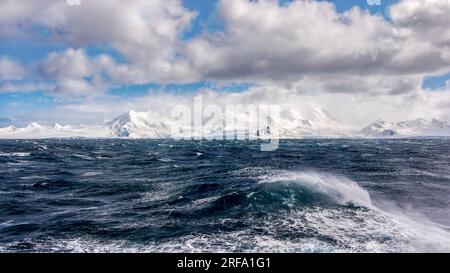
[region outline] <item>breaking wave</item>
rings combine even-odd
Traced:
[[[390,141],[365,142],[359,146],[352,141],[326,140],[291,141],[287,150],[281,146],[278,152],[257,154],[242,143],[130,141],[124,140],[48,140],[35,143],[21,142],[0,142],[0,220],[0,252],[450,252],[450,231],[448,218],[450,183],[448,175],[450,158],[445,156],[450,146],[450,142],[430,142],[425,153],[421,148],[421,140],[397,143]],[[31,151],[24,160],[16,151]],[[345,157],[346,160],[336,160],[336,156]],[[410,160],[411,154],[421,155]],[[37,150],[38,145],[47,148]]]
[[[358,185],[357,183],[346,178],[323,173],[309,172],[294,172],[281,172],[277,174],[274,174],[261,177],[260,183],[290,183],[309,189],[310,191],[326,195],[337,203],[343,205],[347,205],[349,204],[357,206],[363,206],[369,208],[373,207],[369,193]]]

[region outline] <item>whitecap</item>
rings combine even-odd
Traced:
[[[92,171],[94,172],[87,172],[81,175],[84,177],[89,177],[101,175],[103,174],[102,172],[98,172]]]
[[[294,208],[276,223],[271,221],[266,223],[269,229],[275,229],[281,227],[286,230],[313,230],[321,236],[330,238],[339,243],[337,248],[347,252],[450,252],[450,233],[446,228],[433,223],[419,214],[403,211],[394,207],[382,206],[372,201],[369,193],[355,182],[347,178],[328,174],[313,172],[297,172],[281,171],[276,174],[265,175],[260,177],[260,183],[281,183],[286,182],[295,183],[327,195],[339,204],[345,205],[351,203],[362,208],[341,207],[329,209],[321,207],[303,208]]]
[[[48,146],[44,145],[39,145],[39,150],[47,150],[48,148]]]
[[[91,157],[86,155],[77,154],[73,154],[73,156],[81,159],[91,161],[95,159]]]
[[[275,173],[261,176],[260,183],[295,183],[309,189],[326,195],[339,204],[344,205],[350,204],[372,208],[373,206],[369,193],[355,182],[346,178],[328,174],[313,172],[304,172],[283,171]]]
[[[33,176],[28,176],[20,177],[21,180],[28,180],[41,179],[45,180],[50,178],[46,176],[32,175]]]
[[[168,158],[159,158],[158,161],[163,162],[169,162],[174,161],[172,159]]]
[[[31,153],[25,152],[16,152],[6,153],[0,152],[0,156],[7,157],[27,157],[31,155]]]
[[[201,207],[214,202],[214,201],[218,200],[223,196],[213,196],[211,197],[210,197],[199,199],[193,201],[192,204],[195,207]]]

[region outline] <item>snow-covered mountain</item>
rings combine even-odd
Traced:
[[[57,124],[50,126],[41,125],[35,122],[33,122],[24,127],[20,128],[13,126],[6,127],[4,128],[0,128],[0,139],[31,139],[54,138],[62,138],[79,137],[90,138],[107,137],[109,134],[109,129],[104,126],[100,125],[84,126],[85,125],[73,126],[70,125],[64,126]]]
[[[320,108],[310,105],[297,108],[287,106],[281,107],[282,111],[276,116],[269,116],[268,121],[264,123],[258,122],[257,113],[255,109],[248,108],[244,111],[236,109],[228,113],[234,118],[236,127],[229,126],[224,121],[225,117],[216,118],[206,115],[200,124],[187,124],[182,125],[169,115],[151,111],[143,112],[129,111],[104,124],[87,126],[81,125],[74,126],[68,125],[64,126],[57,124],[51,126],[41,125],[35,122],[21,128],[11,126],[0,129],[0,138],[7,139],[64,138],[72,137],[101,138],[117,137],[122,138],[133,138],[164,139],[178,137],[186,137],[186,132],[191,132],[191,137],[202,138],[215,137],[220,139],[225,135],[234,135],[234,127],[238,136],[242,138],[272,138],[277,137],[286,139],[324,137],[352,137],[375,138],[429,136],[450,136],[450,124],[444,121],[419,119],[395,123],[379,120],[371,124],[358,133],[352,133],[349,127],[331,118],[325,111]]]
[[[233,134],[235,128],[238,135],[242,136],[259,137],[263,138],[277,135],[283,138],[292,138],[322,136],[335,136],[342,135],[342,128],[346,128],[328,116],[322,109],[314,108],[305,109],[303,106],[302,109],[283,108],[277,117],[269,115],[267,123],[263,123],[258,120],[257,109],[246,108],[244,112],[240,109],[228,110],[227,114],[235,118],[235,127],[228,125],[223,121],[226,117],[220,118],[215,118],[210,116],[204,117],[201,124],[183,126],[171,117],[153,112],[140,112],[130,111],[107,123],[111,135],[118,137],[143,138],[163,138],[180,137],[177,132],[192,130],[192,137],[221,137],[225,135]]]
[[[410,136],[414,137],[419,136],[450,136],[450,124],[444,121],[440,121],[436,119],[428,120],[420,118],[414,120],[399,122],[398,123],[388,122],[380,119],[371,124],[365,128],[359,134],[364,137],[406,137]]]
[[[349,136],[350,127],[334,119],[323,109],[314,105],[309,105],[307,104],[297,108],[287,105],[280,107],[282,109],[275,126],[278,128],[280,137],[284,138],[321,137],[338,137]]]
[[[172,120],[165,117],[152,112],[140,112],[130,111],[105,124],[109,130],[109,135],[115,137],[145,138],[169,138],[171,134],[171,124],[173,124]]]
[[[304,105],[297,108],[288,106],[280,107],[282,109],[277,116],[270,115],[266,122],[258,121],[257,108],[228,109],[224,116],[205,115],[200,123],[182,124],[169,115],[151,111],[143,112],[129,111],[110,121],[100,125],[90,126],[62,126],[58,124],[51,126],[45,126],[34,122],[23,128],[12,127],[0,128],[0,138],[41,138],[64,137],[101,137],[142,138],[159,139],[186,136],[187,131],[192,132],[192,137],[216,137],[221,138],[225,135],[234,135],[234,128],[240,137],[268,138],[275,137],[286,138],[319,137],[331,137],[342,136],[346,127],[333,119],[323,110],[313,105]],[[235,128],[226,122],[228,116],[234,117]]]

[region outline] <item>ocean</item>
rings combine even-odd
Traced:
[[[450,139],[344,140],[329,139],[281,140],[279,150],[261,153],[258,141],[194,141],[106,139],[102,140],[80,139],[52,140],[0,140],[0,252],[438,252],[450,252]]]

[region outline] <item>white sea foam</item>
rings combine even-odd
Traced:
[[[340,250],[316,239],[303,238],[296,241],[277,239],[271,236],[251,236],[248,232],[237,232],[224,233],[211,235],[201,234],[195,234],[175,239],[159,242],[151,242],[146,244],[134,243],[124,240],[101,240],[87,236],[79,238],[65,239],[49,239],[45,241],[26,241],[34,246],[34,251],[41,252],[62,252],[85,253],[201,253],[216,252],[220,253],[229,252],[254,252],[263,253],[276,252],[280,253],[295,252],[340,252]],[[14,242],[0,246],[0,252],[7,252],[14,248]]]
[[[24,180],[40,180],[38,179],[42,180],[51,179],[47,176],[41,175],[30,175],[32,176],[27,176],[19,177],[19,179]]]
[[[201,198],[203,199],[198,199],[192,202],[192,205],[195,207],[201,207],[211,203],[215,201],[220,199],[222,197],[220,196],[211,196],[213,197]]]
[[[91,161],[95,159],[94,158],[90,156],[79,154],[73,154],[73,156],[79,158],[83,160]]]
[[[104,173],[100,172],[93,171],[91,172],[87,172],[82,174],[83,177],[89,177],[101,175]]]
[[[6,153],[0,152],[0,156],[7,157],[27,157],[31,155],[31,153],[23,152],[16,152]]]
[[[161,241],[154,241],[146,243],[135,243],[125,240],[101,240],[90,237],[86,237],[67,239],[53,239],[49,238],[42,242],[31,242],[35,247],[34,251],[52,252],[58,251],[82,253],[87,252],[106,252],[110,253],[119,252],[171,252],[175,253],[194,252],[250,252],[254,253],[325,252],[450,252],[450,234],[432,225],[424,225],[419,222],[390,214],[362,208],[355,210],[348,208],[338,208],[326,209],[318,207],[296,210],[278,215],[268,215],[264,219],[248,217],[246,224],[250,225],[250,228],[228,232],[220,232],[209,234],[198,233]],[[0,252],[4,252],[14,248],[14,245],[4,245]],[[238,219],[220,219],[232,223]],[[260,230],[257,235],[253,230]],[[307,237],[304,233],[312,232]],[[283,236],[286,232],[291,236]]]
[[[423,217],[409,214],[387,206],[380,206],[380,202],[371,199],[369,193],[355,182],[347,178],[316,172],[300,172],[268,170],[248,168],[240,172],[256,174],[261,183],[293,183],[331,197],[338,206],[328,207],[319,206],[303,207],[295,207],[288,211],[269,212],[263,218],[254,216],[250,213],[244,218],[219,218],[212,225],[229,224],[233,225],[242,221],[247,228],[228,232],[204,233],[194,233],[166,240],[143,243],[133,243],[126,240],[101,240],[89,237],[67,239],[49,238],[43,242],[32,242],[36,247],[35,251],[102,252],[265,252],[450,252],[450,232],[428,221]],[[194,201],[193,205],[200,206],[216,200],[217,196]],[[150,192],[145,194],[143,201],[154,201],[162,196]],[[0,246],[0,252],[13,249],[13,245]],[[359,207],[346,206],[353,203]],[[165,189],[173,194],[172,190]]]
[[[312,191],[315,191],[326,195],[332,198],[336,202],[343,205],[350,204],[372,208],[373,206],[369,193],[358,185],[357,183],[346,178],[332,175],[314,172],[300,172],[285,171],[274,174],[260,176],[260,183],[294,183],[306,187]]]
[[[433,223],[420,214],[402,211],[393,206],[382,208],[372,201],[369,193],[355,182],[347,178],[316,172],[297,172],[283,171],[261,176],[261,183],[295,183],[331,197],[336,203],[341,205],[352,204],[367,208],[355,210],[347,207],[328,209],[321,207],[297,209],[286,216],[286,220],[276,224],[290,229],[299,230],[311,229],[323,236],[331,238],[340,244],[338,248],[345,251],[370,252],[450,252],[450,233],[448,228]]]
[[[172,162],[173,160],[169,158],[166,158],[162,157],[164,158],[159,158],[158,161],[163,162]]]

